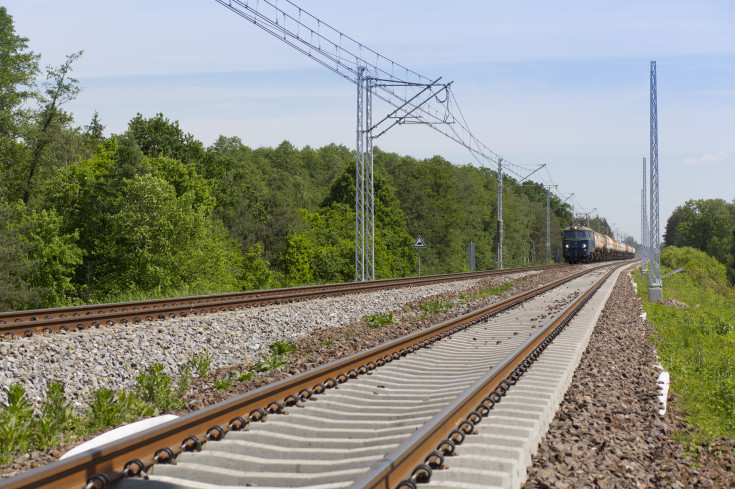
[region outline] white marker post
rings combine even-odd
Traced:
[[[422,239],[421,235],[419,235],[413,246],[418,249],[418,275],[420,278],[421,274],[421,258],[420,260],[421,253],[421,249],[426,247],[426,246]]]

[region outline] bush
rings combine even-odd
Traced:
[[[713,257],[709,256],[704,252],[691,247],[685,247],[681,248],[670,246],[663,249],[661,253],[661,266],[673,269],[685,267],[684,273],[701,286],[705,288],[711,288],[720,293],[726,293],[728,289],[728,284],[726,274],[726,267]]]

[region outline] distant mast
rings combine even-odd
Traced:
[[[650,231],[649,254],[650,267],[648,297],[649,301],[656,301],[662,298],[662,285],[660,273],[659,199],[658,145],[657,108],[657,91],[656,62],[652,60],[650,72],[650,184]]]

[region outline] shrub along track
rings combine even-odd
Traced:
[[[286,390],[293,389],[290,385],[298,380],[306,380],[307,384],[312,383],[328,375],[335,375],[339,380],[344,374],[336,375],[346,368],[354,368],[358,371],[350,370],[347,376],[357,375],[366,372],[368,368],[362,367],[348,367],[348,362],[344,361],[341,366],[330,366],[325,369],[316,369],[301,375],[302,379],[289,379],[279,382],[270,389],[256,393],[246,399],[237,399],[224,403],[232,407],[247,411],[252,408],[246,406],[267,406],[271,410],[279,411],[280,407],[274,401],[287,399],[285,395]],[[207,430],[207,436],[211,439],[219,437],[220,428],[212,428],[212,423],[227,427],[232,416],[231,411],[224,412],[222,407],[205,409],[174,423],[177,427],[168,427],[165,433],[159,432],[155,444],[177,446],[180,441],[174,441],[180,438],[182,434],[181,429],[191,432],[198,433],[199,441],[205,440],[204,432],[200,433],[196,430],[205,430],[204,426],[195,428],[193,423],[198,424],[199,419],[211,427]],[[450,324],[446,323],[430,330],[425,330],[417,337],[412,338],[406,342],[395,343],[389,346],[383,346],[358,358],[350,358],[349,364],[365,362],[370,369],[373,362],[381,363],[386,354],[397,349],[399,353],[392,353],[395,359],[418,347],[417,345],[426,346],[436,340],[438,331],[454,328],[455,322]],[[85,471],[106,471],[116,469],[113,465],[120,462],[107,462],[100,464],[95,462],[96,469],[86,465]],[[138,457],[149,459],[150,455],[126,452],[123,458]],[[22,485],[28,482],[31,474],[26,477],[22,477],[23,482],[17,481]],[[190,439],[189,444],[193,446],[197,446],[197,440]],[[137,444],[128,440],[127,445]],[[259,417],[256,411],[252,416]],[[57,472],[56,477],[61,476]],[[118,453],[116,448],[113,452]],[[114,454],[113,459],[118,457]],[[325,381],[329,386],[330,382]]]

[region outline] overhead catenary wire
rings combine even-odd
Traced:
[[[432,87],[432,97],[426,101],[407,103],[416,93],[417,88],[432,85],[431,79],[377,52],[318,18],[289,0],[214,0],[218,3],[354,84],[358,83],[358,71],[364,67],[372,78],[392,80],[401,84],[403,95],[394,87],[383,84],[373,84],[375,96],[396,108],[402,107],[404,117],[399,123],[418,122],[428,126],[466,148],[481,166],[498,163],[500,155],[493,151],[473,134],[450,87],[441,85],[436,92]],[[526,169],[503,158],[509,172],[520,178]],[[438,98],[444,90],[446,97]],[[408,116],[412,114],[412,121]]]

